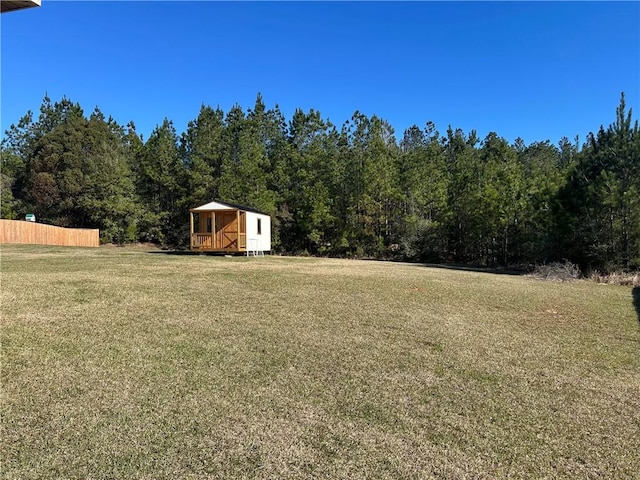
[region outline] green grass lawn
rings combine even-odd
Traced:
[[[0,451],[2,478],[145,478],[149,479],[260,478],[637,478],[640,471],[640,324],[630,288],[585,282],[551,283],[524,277],[451,270],[404,264],[345,260],[267,257],[259,258],[170,255],[133,248],[72,249],[6,245],[2,247],[2,387]]]

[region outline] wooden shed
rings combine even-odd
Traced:
[[[190,210],[190,251],[205,252],[236,253],[262,253],[271,251],[271,217],[267,214],[251,208],[217,200]]]

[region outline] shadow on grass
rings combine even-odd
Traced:
[[[499,268],[476,266],[453,264],[420,263],[408,262],[398,262],[407,265],[412,265],[422,267],[451,270],[494,274],[514,276],[521,276],[530,272],[523,269],[509,268]]]
[[[638,322],[640,322],[640,287],[634,287],[632,291],[633,302],[636,312],[638,318]]]
[[[387,259],[364,258],[359,260],[375,262],[392,263],[401,263],[407,265],[452,270],[494,274],[516,276],[521,276],[530,272],[524,269],[497,267],[488,267],[459,264],[443,264],[431,263],[409,262]],[[216,256],[220,257],[231,256],[237,257],[246,256],[245,252],[199,252],[187,250],[176,250],[168,249],[166,250],[151,250],[146,252],[150,254],[161,255],[192,256]],[[302,258],[332,258],[330,257],[299,257]],[[290,258],[295,258],[297,255],[284,255]]]
[[[450,264],[434,264],[426,263],[421,265],[431,268],[436,268],[452,270],[476,272],[481,273],[487,273],[504,275],[517,276],[525,275],[528,271],[509,268],[497,268],[473,266]]]
[[[186,250],[157,250],[153,251],[148,251],[149,254],[162,255],[188,256],[210,256],[214,257],[237,256],[245,256],[245,253],[237,253],[233,252],[229,253],[219,252],[197,252]]]
[[[148,251],[147,253],[151,254],[168,255],[197,255],[200,253],[186,250],[156,250],[152,251]]]
[[[506,275],[515,276],[521,276],[530,273],[530,271],[523,268],[491,267],[487,267],[474,265],[469,265],[450,263],[433,263],[415,262],[392,259],[384,259],[364,258],[360,260],[375,262],[382,262],[401,263],[405,265],[452,270]]]

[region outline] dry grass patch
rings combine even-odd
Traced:
[[[621,285],[627,286],[640,287],[640,272],[629,272],[625,273],[621,272],[616,272],[608,274],[602,274],[598,272],[595,272],[590,275],[589,279],[598,283],[604,284]]]
[[[542,477],[633,478],[640,469],[640,319],[629,287],[597,285],[591,282],[549,283],[527,278],[438,269],[412,265],[346,260],[283,258],[234,258],[153,254],[138,248],[70,249],[6,245],[2,252],[2,478],[538,478]]]

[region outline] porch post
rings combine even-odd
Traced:
[[[236,251],[240,251],[240,211],[236,209]]]
[[[214,249],[218,248],[217,241],[216,219],[215,211],[211,211],[210,213],[211,217],[211,226],[212,224],[211,233],[211,248]]]
[[[193,211],[190,210],[190,239],[189,237],[190,243],[190,247],[193,247],[193,242],[194,224]]]

